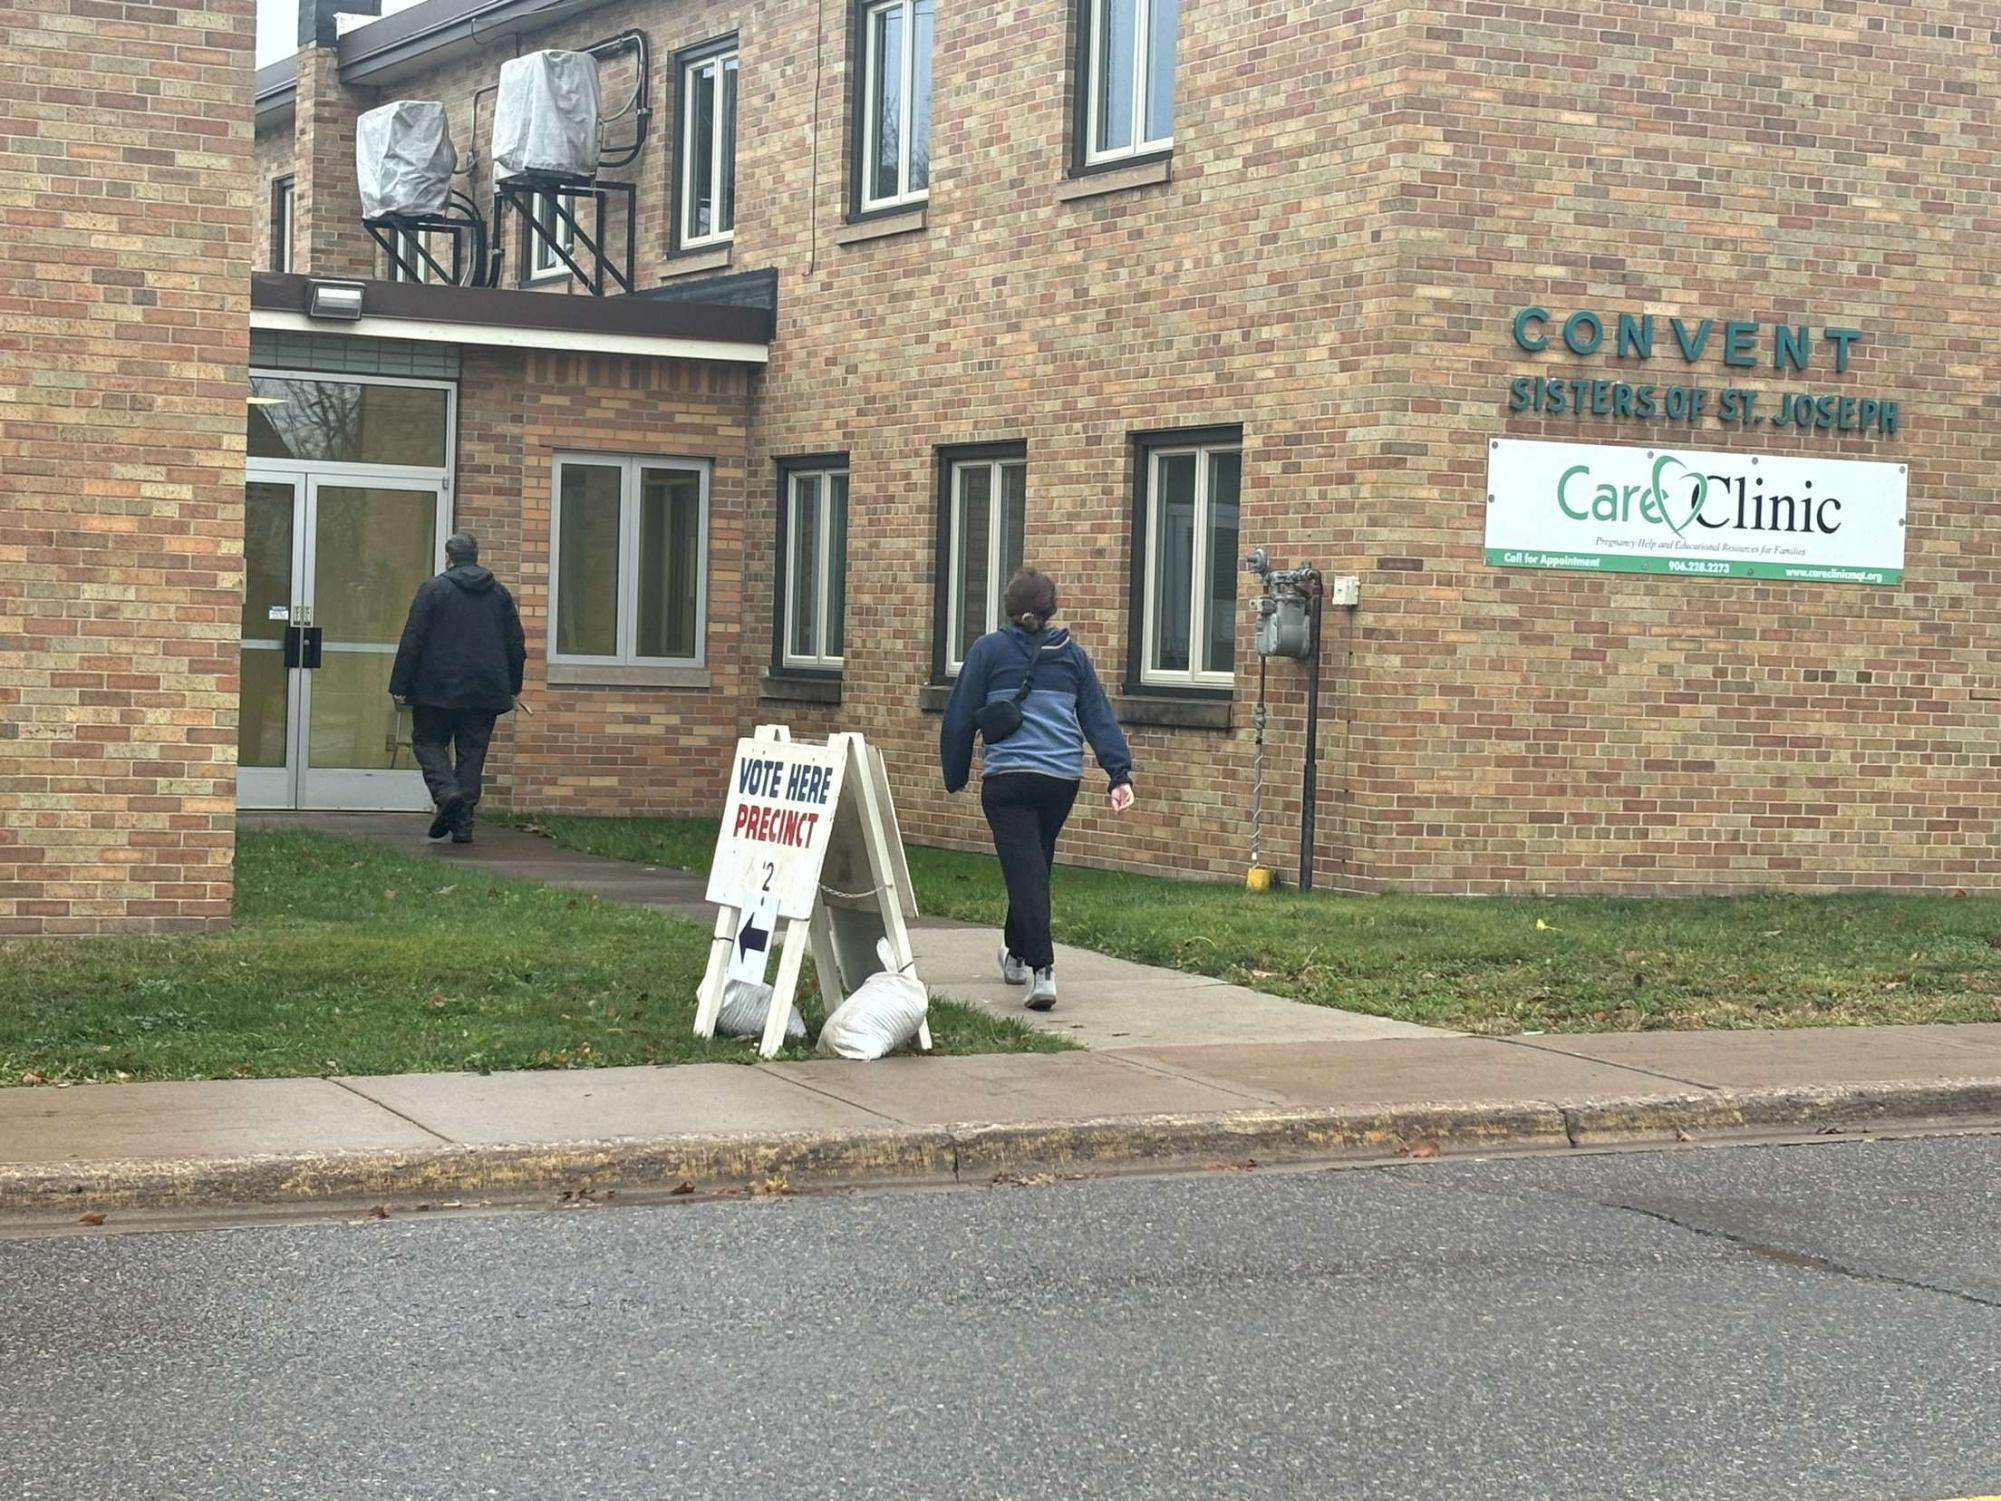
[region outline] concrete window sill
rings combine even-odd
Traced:
[[[1072,201],[1102,196],[1139,188],[1165,184],[1171,181],[1171,157],[1165,156],[1126,167],[1086,174],[1066,179],[1057,186],[1058,201]]]
[[[732,262],[732,245],[725,245],[694,252],[669,256],[661,270],[662,281],[698,274],[728,270]]]
[[[1188,699],[1131,695],[1111,699],[1115,716],[1122,725],[1224,731],[1231,730],[1233,703],[1226,699]]]
[[[772,673],[767,671],[760,681],[760,697],[764,700],[835,705],[842,703],[842,682],[836,678],[811,678]]]
[[[712,685],[711,672],[705,668],[662,666],[623,666],[551,664],[546,668],[546,682],[549,687],[707,689]]]
[[[920,205],[910,210],[881,216],[842,226],[834,232],[833,238],[836,245],[850,246],[901,235],[924,231],[926,227],[926,208]]]

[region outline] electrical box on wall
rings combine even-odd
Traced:
[[[1359,577],[1351,575],[1330,577],[1327,581],[1326,603],[1334,606],[1353,608],[1359,605]]]

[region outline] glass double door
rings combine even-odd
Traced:
[[[261,470],[253,463],[246,482],[245,581],[241,626],[238,804],[246,808],[421,810],[430,804],[410,749],[410,713],[398,710],[389,694],[389,677],[410,602],[419,585],[442,566],[442,544],[448,524],[445,490],[434,480]]]

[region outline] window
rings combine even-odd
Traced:
[[[857,210],[864,213],[921,202],[928,196],[931,125],[932,40],[935,0],[864,0],[861,6],[859,88],[857,99]]]
[[[676,233],[678,248],[690,249],[727,242],[734,234],[734,179],[738,62],[734,39],[684,56],[679,72],[680,92],[676,190]]]
[[[557,214],[558,198],[552,193],[537,193],[531,200],[534,223],[541,232],[523,226],[527,249],[524,258],[528,281],[542,281],[571,276],[571,271],[550,243],[551,236],[564,253],[574,254],[574,232],[572,223]],[[562,205],[573,215],[576,211],[574,201]]]
[[[1239,497],[1241,474],[1240,433],[1169,436],[1141,442],[1139,470],[1141,485],[1138,520],[1140,614],[1138,679],[1143,685],[1222,689],[1232,682],[1237,616]]]
[[[449,235],[416,230],[394,230],[397,253],[389,258],[389,279],[393,281],[443,284],[449,281],[452,268],[452,242]],[[426,250],[441,269],[436,269],[423,257]]]
[[[295,178],[287,176],[273,180],[271,200],[271,267],[278,273],[291,273],[294,265],[294,212]]]
[[[700,665],[703,659],[706,593],[709,466],[701,461],[565,457],[556,461],[552,514],[551,661],[614,665]]]
[[[941,462],[945,489],[941,499],[940,535],[945,547],[942,606],[944,675],[956,675],[973,641],[1001,626],[1002,599],[1008,582],[1022,566],[1024,557],[1027,474],[1025,451],[1019,444],[1001,448],[947,453]]]
[[[849,477],[845,461],[795,461],[781,470],[781,514],[784,593],[780,621],[780,663],[783,668],[802,671],[839,671],[843,665]]]
[[[1083,165],[1095,166],[1166,150],[1172,145],[1174,77],[1178,0],[1080,0],[1084,10],[1080,32]]]

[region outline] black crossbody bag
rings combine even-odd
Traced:
[[[1038,638],[1029,648],[1028,665],[1020,686],[1012,698],[985,701],[974,713],[974,723],[983,741],[990,745],[1006,739],[1021,728],[1024,716],[1021,705],[1031,690],[1034,672],[1040,648]]]

